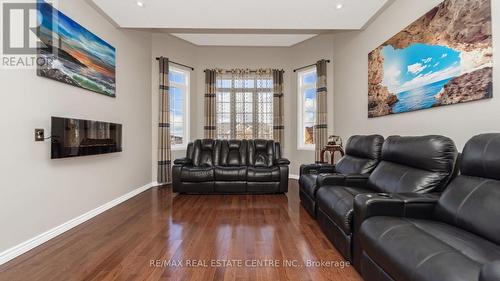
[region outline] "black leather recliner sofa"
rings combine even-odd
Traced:
[[[186,158],[175,160],[172,170],[173,184],[173,191],[177,193],[195,193],[199,194],[220,193],[224,194],[245,193],[286,193],[288,189],[289,166],[290,161],[281,157],[280,144],[270,140],[218,140],[204,139],[196,140],[188,145]]]
[[[460,170],[461,174],[454,178],[441,196],[410,194],[396,194],[383,197],[375,195],[359,195],[355,200],[356,224],[359,229],[359,239],[362,247],[361,272],[366,281],[407,281],[411,280],[428,281],[500,281],[500,134],[484,134],[472,138],[466,145],[462,154]]]
[[[363,184],[349,185],[331,185],[321,186],[317,192],[317,219],[322,230],[328,238],[344,257],[356,264],[356,260],[351,257],[357,252],[358,243],[353,242],[355,236],[353,232],[354,199],[358,194],[377,193],[426,193],[442,191],[452,177],[458,154],[455,144],[451,139],[441,136],[432,136],[410,137],[391,136],[387,138],[382,147],[381,161]]]
[[[352,184],[357,181],[364,183],[370,174],[375,168],[379,161],[384,138],[379,135],[364,136],[358,135],[350,137],[346,145],[345,156],[340,159],[336,165],[324,164],[315,164],[301,165],[300,169],[299,186],[299,193],[301,204],[308,212],[312,217],[316,217],[316,192],[321,186],[326,184],[333,185],[343,185],[349,182],[347,185]]]

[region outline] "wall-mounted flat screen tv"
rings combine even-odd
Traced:
[[[51,137],[52,141],[51,148],[51,158],[54,159],[111,153],[122,151],[122,125],[113,123],[76,119],[56,117],[52,117],[51,124]]]

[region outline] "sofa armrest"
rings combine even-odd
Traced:
[[[370,174],[347,174],[346,177],[345,182],[345,186],[354,187],[366,188]]]
[[[354,200],[354,231],[359,230],[363,221],[370,217],[379,216],[409,217],[414,218],[428,219],[432,218],[433,211],[439,199],[439,194],[428,194],[406,193],[393,194],[377,193],[371,194],[361,194],[356,196]]]
[[[290,161],[288,159],[284,158],[279,158],[281,159],[276,159],[275,161],[275,165],[281,166],[282,165],[290,165]]]
[[[500,260],[498,261],[494,261],[484,265],[481,270],[480,273],[479,281],[496,281],[500,280]]]
[[[364,187],[368,180],[369,175],[363,174],[319,174],[317,178],[317,187],[326,186],[334,186],[336,185],[354,187]]]
[[[315,173],[313,174],[326,173],[334,173],[335,171],[335,165],[333,165],[324,163],[322,164],[304,164],[300,166],[300,175],[308,174]]]
[[[174,165],[191,165],[193,163],[192,159],[186,158],[182,158],[174,160]]]
[[[181,178],[181,174],[183,166],[182,165],[174,164],[172,167],[172,189],[174,193],[178,193],[183,191],[182,189]]]

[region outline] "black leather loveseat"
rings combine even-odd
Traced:
[[[300,201],[302,205],[309,213],[312,217],[316,218],[316,194],[319,188],[323,185],[353,185],[357,182],[365,183],[369,175],[375,168],[379,162],[384,138],[379,135],[367,135],[365,136],[357,135],[349,138],[345,150],[345,155],[340,159],[336,165],[324,164],[313,164],[301,165],[300,169],[299,186],[299,191]]]
[[[458,154],[457,150],[453,141],[446,137],[433,135],[429,136],[412,137],[390,136],[385,141],[382,148],[381,161],[365,182],[348,185],[348,181],[343,185],[329,185],[321,186],[317,192],[316,198],[317,210],[317,219],[321,228],[328,238],[344,257],[357,265],[357,260],[352,258],[358,251],[353,228],[354,208],[354,199],[361,194],[376,193],[421,193],[440,192],[447,184],[453,175]]]
[[[410,194],[397,194],[382,196],[375,194],[357,196],[355,200],[355,211],[362,251],[360,270],[366,281],[408,281],[412,280],[427,281],[500,281],[500,134],[486,134],[474,137],[467,143],[462,154],[460,169],[461,174],[453,179],[441,196]]]
[[[242,193],[284,193],[288,191],[289,161],[281,157],[280,144],[270,140],[217,140],[205,139],[196,140],[188,145],[186,158],[175,160],[172,170],[173,182],[173,191],[177,193],[198,193],[202,194],[217,193],[227,194]]]

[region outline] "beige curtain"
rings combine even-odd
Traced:
[[[161,184],[171,183],[171,147],[170,124],[170,113],[169,80],[169,62],[168,58],[162,57],[159,60],[159,112],[158,135],[158,170],[157,181]]]
[[[317,73],[317,86],[316,109],[316,123],[314,127],[315,156],[315,161],[320,162],[321,155],[321,151],[327,143],[328,138],[327,133],[327,60],[321,60],[316,63]]]
[[[272,70],[273,82],[273,137],[274,141],[279,142],[281,145],[282,151],[284,146],[284,116],[283,93],[283,81],[284,71],[275,69]]]
[[[207,139],[216,139],[216,81],[217,71],[213,69],[206,69],[205,72],[205,116],[204,137]]]

